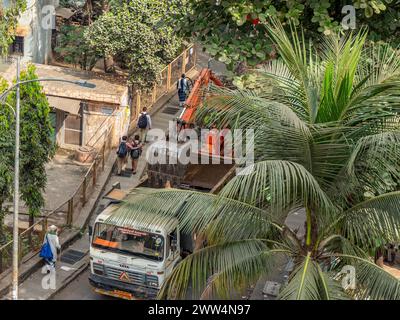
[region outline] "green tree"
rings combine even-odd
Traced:
[[[315,0],[293,0],[287,1],[261,0],[257,1],[247,0],[187,0],[188,10],[177,16],[179,30],[185,37],[193,37],[201,42],[209,53],[214,57],[227,64],[230,69],[240,73],[248,66],[252,67],[267,60],[276,53],[268,36],[266,22],[269,17],[275,17],[285,21],[290,20],[304,28],[306,37],[318,38],[321,33],[328,34],[339,30],[341,21],[345,15],[341,13],[343,6],[353,4],[357,10],[356,28],[366,25],[371,26],[374,31],[372,35],[374,39],[385,40],[394,39],[398,41],[399,32],[396,28],[400,22],[398,14],[400,7],[400,1],[384,0],[355,0],[351,1]]]
[[[20,110],[21,123],[20,130],[20,196],[29,210],[30,222],[31,226],[34,221],[34,217],[39,214],[44,205],[44,200],[43,193],[45,190],[47,179],[45,165],[55,153],[55,146],[51,138],[53,131],[49,115],[50,111],[50,107],[40,82],[33,82],[26,84],[20,86],[20,97],[21,101]],[[12,170],[14,166],[15,142],[15,122],[14,115],[2,105],[0,119],[2,122],[0,140],[2,144],[2,149],[0,170],[5,173],[2,177],[0,181],[1,198],[0,207],[3,211],[3,205],[5,201],[9,200],[13,187],[12,183],[13,181]],[[27,69],[21,72],[20,77],[21,81],[28,80],[37,79],[34,65],[29,65]],[[7,102],[15,108],[15,90],[7,98]]]
[[[91,71],[95,65],[97,61],[100,57],[96,55],[94,51],[90,48],[84,38],[84,33],[87,27],[83,26],[69,25],[63,25],[60,29],[58,46],[55,49],[55,50],[65,62],[72,64],[76,67],[78,64],[81,69]]]
[[[0,3],[0,56],[6,55],[9,49],[9,45],[13,42],[15,35],[15,31],[17,27],[18,19],[20,15],[26,8],[26,0],[11,0],[4,8]]]
[[[212,95],[207,98],[205,108],[199,116],[209,115],[211,110],[218,110],[212,121],[222,127],[227,124],[232,128],[255,128],[255,164],[232,179],[218,195],[182,190],[153,190],[140,201],[126,201],[116,213],[123,225],[125,219],[140,219],[145,223],[153,223],[153,212],[158,222],[164,216],[179,218],[182,231],[206,233],[207,245],[182,261],[167,280],[161,291],[160,297],[179,298],[186,296],[189,285],[195,297],[229,297],[233,289],[239,290],[258,278],[275,270],[277,265],[289,258],[293,260],[295,267],[280,295],[280,299],[343,299],[351,297],[378,299],[400,299],[400,281],[376,264],[371,256],[379,246],[399,240],[400,218],[399,164],[400,146],[399,114],[400,110],[400,55],[388,46],[364,47],[367,35],[364,31],[342,39],[334,35],[322,39],[324,51],[317,51],[304,43],[295,31],[288,35],[279,21],[273,20],[269,23],[268,32],[281,57],[271,62],[259,75],[261,84],[273,87],[258,94],[247,90],[215,89]],[[343,291],[336,276],[345,264],[356,267],[357,289]],[[304,210],[304,235],[288,225],[287,218],[291,213]]]
[[[0,244],[4,244],[6,241],[6,234],[4,228],[4,216],[8,213],[8,209],[4,205],[10,198],[12,193],[13,173],[12,175],[13,153],[14,153],[13,146],[14,137],[12,131],[10,120],[14,117],[13,111],[8,107],[0,104],[0,151],[1,149],[0,158]],[[0,92],[4,92],[8,86],[6,80],[0,78]],[[0,256],[0,271],[1,269],[2,261]]]
[[[147,0],[138,2],[126,2],[122,1],[118,5],[112,1],[110,11],[105,13],[91,25],[85,33],[85,38],[90,47],[99,55],[105,57],[111,56],[122,62],[122,65],[128,68],[130,75],[129,79],[131,84],[137,89],[146,89],[151,88],[158,79],[162,68],[173,59],[181,47],[182,42],[180,38],[176,36],[171,25],[164,22],[163,16],[168,12],[171,1],[160,0],[156,1]]]

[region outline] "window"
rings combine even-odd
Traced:
[[[176,229],[168,235],[167,248],[167,255],[169,255],[174,256],[175,252],[174,250],[178,249],[177,248],[173,246],[174,242],[176,247],[176,245],[178,240],[177,233],[177,229]]]
[[[66,144],[77,145],[81,145],[82,143],[82,117],[78,115],[68,114],[67,113],[65,117],[65,121],[64,124],[65,128],[64,133],[64,143]]]
[[[53,128],[53,133],[51,137],[53,143],[56,143],[57,125],[57,121],[56,110],[53,108],[49,114],[49,116],[52,128]]]
[[[24,53],[24,37],[18,36],[16,36],[12,44],[11,45],[11,54],[18,54],[23,55]]]
[[[134,229],[116,226],[103,223],[96,223],[92,243],[94,247],[105,249],[116,252],[136,256],[142,257],[157,261],[162,261],[164,254],[164,238],[160,235],[153,233],[136,230]]]

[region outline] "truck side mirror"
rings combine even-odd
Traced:
[[[171,241],[171,249],[173,252],[177,250],[177,241],[178,240],[174,239],[172,240]]]
[[[89,235],[90,236],[92,236],[93,231],[93,227],[91,226],[88,227]]]

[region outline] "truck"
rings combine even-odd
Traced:
[[[190,239],[184,250],[177,218],[153,219],[154,223],[150,224],[140,223],[137,217],[130,219],[121,219],[121,209],[122,201],[128,198],[131,201],[135,201],[146,192],[140,189],[125,191],[115,189],[105,196],[110,200],[109,204],[97,217],[93,226],[89,228],[90,240],[90,271],[89,282],[97,293],[124,299],[155,299],[165,279],[182,258],[182,253],[192,249]]]

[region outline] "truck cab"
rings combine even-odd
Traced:
[[[144,225],[133,218],[129,219],[124,214],[124,219],[121,219],[120,203],[111,203],[97,218],[94,225],[91,229],[90,246],[90,271],[89,282],[98,293],[126,299],[155,299],[166,278],[181,259],[180,233],[177,219],[173,218],[153,219],[153,223]],[[130,193],[130,197],[135,196]]]

